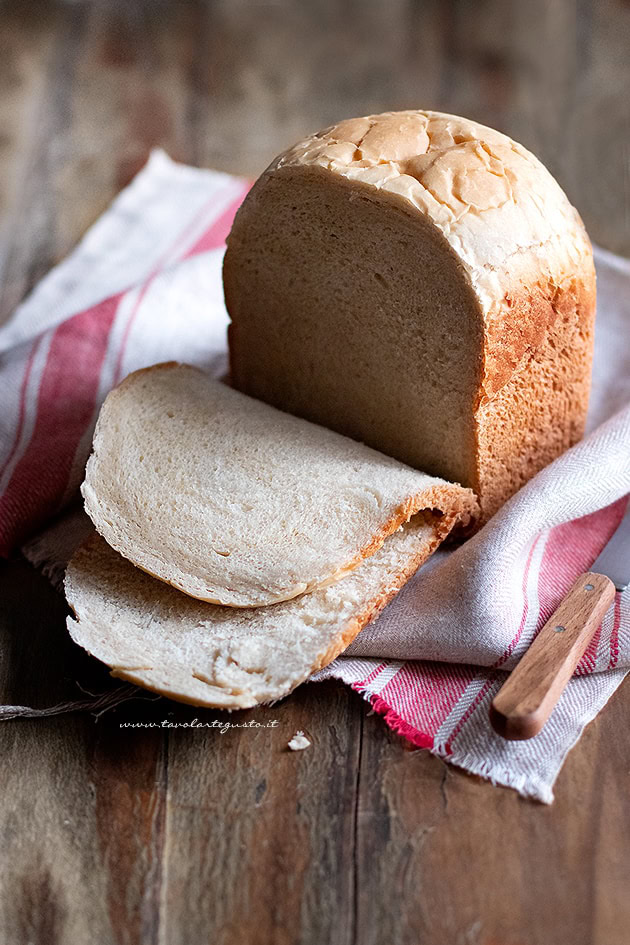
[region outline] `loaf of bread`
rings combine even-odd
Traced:
[[[134,372],[109,394],[100,412],[82,490],[86,509],[97,530],[116,551],[144,570],[193,597],[225,606],[254,607],[289,599],[342,578],[381,546],[384,540],[417,513],[427,509],[441,513],[448,531],[456,519],[466,523],[477,507],[470,491],[425,475],[348,438],[255,401],[187,365],[169,363]]]
[[[68,629],[74,641],[111,667],[112,674],[177,700],[193,704],[230,709],[245,708],[281,698],[346,648],[365,624],[375,617],[447,534],[459,515],[449,512],[441,517],[419,514],[386,540],[381,548],[340,581],[289,601],[258,608],[220,607],[194,599],[141,571],[114,551],[96,534],[76,552],[66,572],[65,591],[75,617],[68,618]]]
[[[233,383],[244,392],[361,441],[416,468],[471,487],[478,493],[484,520],[535,473],[582,436],[589,391],[595,303],[595,279],[591,247],[579,216],[550,174],[531,153],[502,134],[466,119],[434,112],[408,111],[347,120],[309,137],[278,157],[257,181],[235,218],[224,263],[225,298],[231,319],[230,352]]]

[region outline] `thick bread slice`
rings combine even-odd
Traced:
[[[447,534],[457,517],[452,514],[438,517],[420,514],[387,539],[381,548],[342,580],[296,599],[256,609],[225,608],[194,600],[137,569],[108,546],[97,534],[81,547],[70,562],[65,579],[66,597],[76,617],[68,617],[68,628],[74,641],[111,667],[112,674],[182,702],[229,709],[243,708],[279,699],[344,650],[363,627],[374,618]]]
[[[420,509],[435,509],[467,519],[476,507],[472,493],[413,470],[358,443],[246,397],[189,366],[169,363],[133,373],[107,397],[99,418],[82,488],[86,510],[100,533],[114,549],[142,569],[197,599],[228,606],[258,606],[286,600],[338,579],[378,549],[386,537]]]

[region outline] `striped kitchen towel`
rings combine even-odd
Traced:
[[[391,727],[415,744],[471,771],[549,803],[563,758],[624,677],[630,662],[630,595],[618,595],[544,732],[528,743],[508,743],[495,736],[488,723],[488,706],[506,671],[515,664],[578,573],[588,568],[620,521],[630,489],[630,345],[624,344],[630,325],[630,263],[598,250],[599,309],[593,393],[587,438],[524,487],[481,532],[455,550],[442,550],[435,555],[343,656],[312,679],[339,677],[364,696]],[[21,545],[30,559],[57,573],[86,529],[81,515],[58,516],[77,494],[98,410],[108,390],[130,371],[167,359],[195,363],[218,377],[226,372],[226,325],[220,273],[225,237],[249,183],[233,176],[174,164],[163,152],[157,152],[66,260],[48,274],[0,330],[0,547],[5,555]]]

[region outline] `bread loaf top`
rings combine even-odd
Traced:
[[[582,221],[553,177],[534,155],[502,133],[461,117],[428,111],[402,111],[349,119],[305,139],[277,158],[270,168],[304,165],[316,165],[400,197],[433,219],[476,280],[486,282],[494,300],[498,293],[500,273],[513,255],[537,247],[545,256],[556,251],[567,269],[576,266],[589,247]]]
[[[479,301],[490,349],[481,385],[488,398],[507,382],[526,350],[537,343],[555,314],[548,299],[569,297],[594,304],[594,272],[591,247],[582,221],[555,180],[535,156],[504,134],[464,118],[431,111],[408,110],[346,120],[310,136],[280,155],[262,176],[294,169],[318,169],[330,172],[391,199],[408,212],[418,211],[440,230],[467,275]],[[520,312],[519,324],[513,327],[506,318],[506,306]]]

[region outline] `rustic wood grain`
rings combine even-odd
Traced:
[[[208,736],[208,731],[174,733],[169,746],[169,798],[167,864],[162,896],[164,941],[178,945],[207,940],[223,945],[278,943],[284,945],[303,941],[339,943],[353,941],[353,871],[355,807],[362,708],[355,695],[336,685],[307,686],[288,703],[241,714],[238,721],[279,719],[278,727]],[[300,729],[312,739],[312,748],[297,753],[286,748],[290,737]]]
[[[630,921],[629,697],[627,687],[620,690],[572,751],[557,783],[555,804],[549,810],[448,767],[423,751],[409,751],[353,692],[332,684],[305,686],[278,706],[245,713],[238,719],[279,720],[278,727],[217,733],[217,729],[164,729],[161,721],[192,721],[194,711],[160,700],[139,700],[95,720],[88,714],[0,725],[0,941],[9,945],[268,943],[511,945],[627,945]],[[252,175],[301,134],[353,114],[419,105],[461,113],[501,128],[532,148],[554,172],[580,210],[594,240],[630,255],[630,136],[627,91],[630,78],[630,5],[619,0],[479,0],[361,0],[267,0],[147,0],[4,1],[0,7],[0,321],[54,262],[63,256],[145,160],[151,147],[161,146],[181,160]],[[111,685],[104,669],[72,645],[63,628],[64,604],[43,578],[18,561],[0,566],[0,652],[10,654],[0,666],[1,700],[46,706],[77,694],[77,681],[94,692]],[[285,744],[298,728],[308,731],[314,745],[305,752],[288,753]],[[155,723],[157,728],[119,728],[129,720]],[[199,712],[208,723],[226,716]]]
[[[144,930],[155,922],[158,914],[153,898],[161,864],[164,799],[163,785],[164,735],[153,731],[110,731],[86,713],[50,719],[21,720],[0,726],[1,787],[0,814],[1,834],[0,939],[3,943],[112,942],[154,941]],[[5,566],[0,573],[0,596],[3,606],[0,647],[4,663],[3,702],[44,706],[82,697],[77,681],[93,692],[110,686],[106,673],[77,648],[69,645],[64,629],[66,607],[61,596],[23,562]]]
[[[630,831],[627,794],[629,734],[627,725],[628,693],[621,690],[616,693],[604,712],[589,728],[568,758],[556,784],[556,802],[549,808],[523,800],[507,789],[493,788],[421,752],[403,752],[394,735],[382,736],[380,719],[371,716],[364,724],[356,859],[359,919],[356,940],[364,945],[378,945],[385,935],[392,942],[460,943],[464,945],[548,945],[552,942],[582,945],[627,942],[630,905],[626,896]]]

